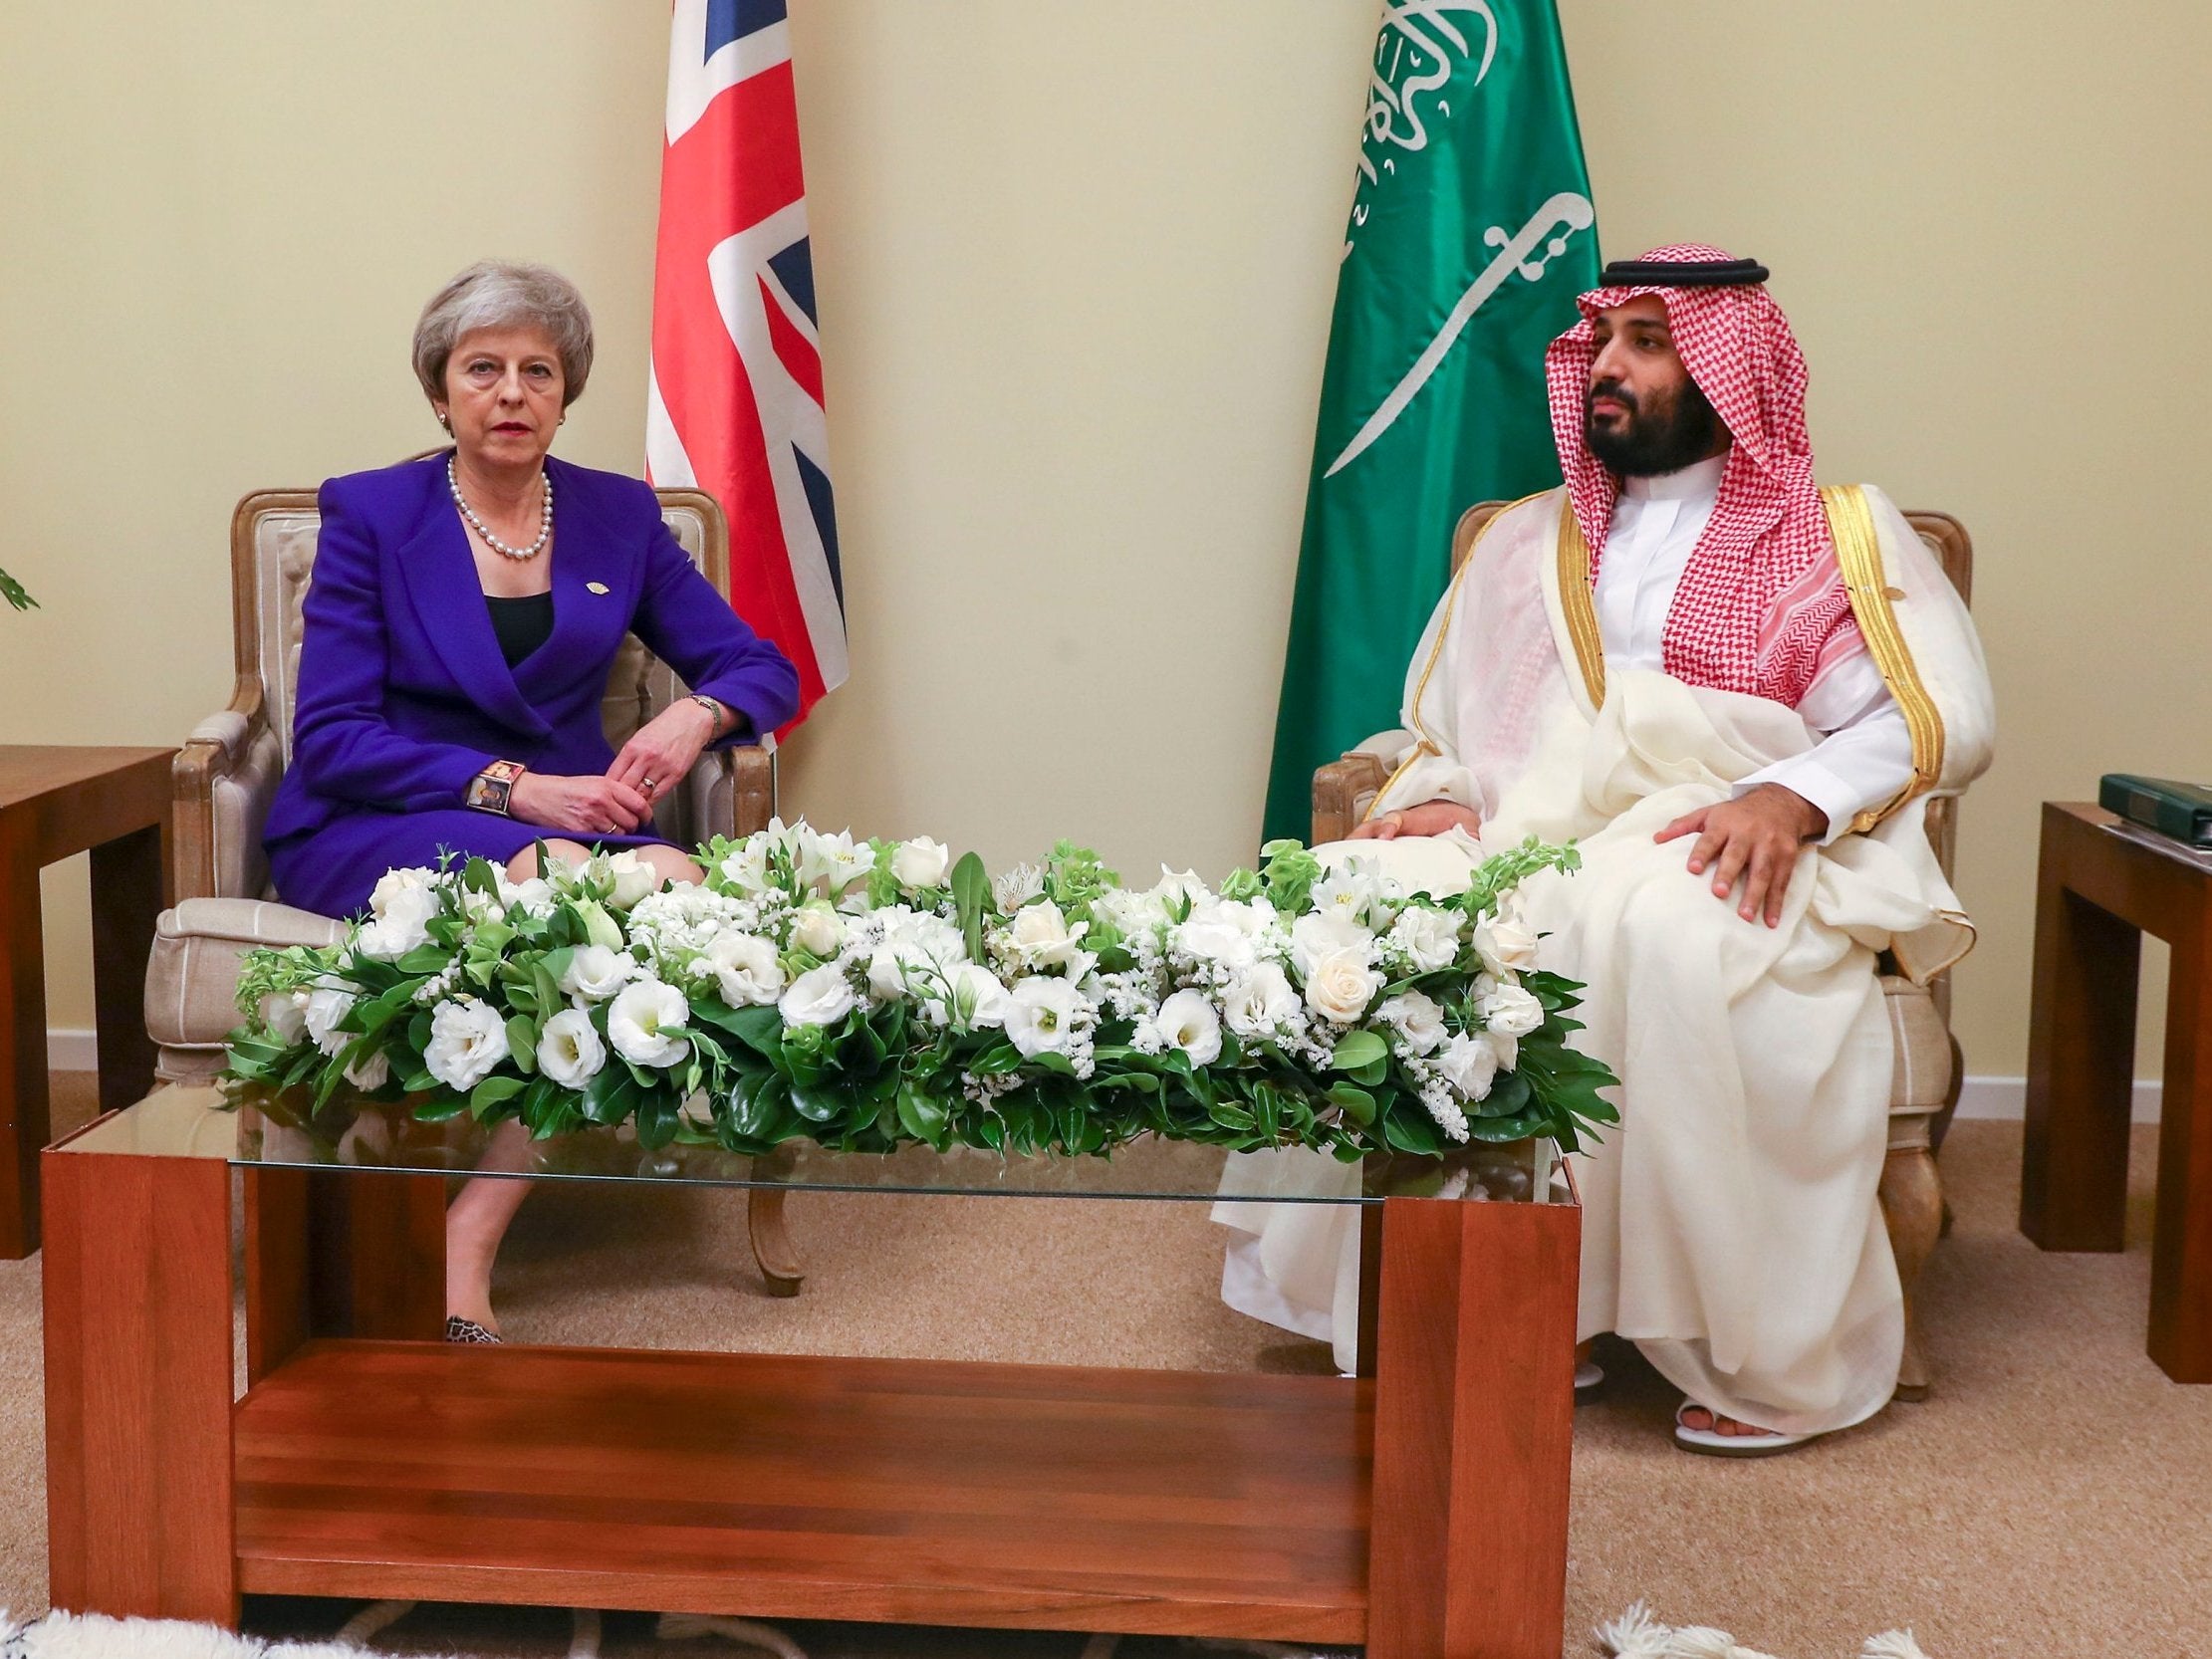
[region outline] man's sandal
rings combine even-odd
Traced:
[[[1701,1455],[1732,1458],[1759,1458],[1787,1452],[1818,1438],[1817,1434],[1790,1435],[1763,1430],[1751,1435],[1721,1433],[1716,1429],[1694,1429],[1684,1423],[1684,1414],[1691,1409],[1705,1411],[1717,1420],[1722,1414],[1686,1398],[1675,1414],[1674,1439],[1680,1449]]]

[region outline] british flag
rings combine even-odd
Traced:
[[[703,487],[721,502],[731,526],[733,603],[749,623],[782,646],[800,671],[801,716],[848,672],[842,589],[828,462],[820,350],[785,0],[674,0],[653,306],[646,450],[648,475],[656,485]]]

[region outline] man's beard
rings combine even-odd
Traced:
[[[1639,406],[1635,396],[1616,380],[1598,381],[1585,395],[1585,437],[1591,451],[1608,470],[1621,477],[1646,477],[1676,472],[1713,454],[1726,437],[1722,421],[1694,380],[1685,375],[1675,395],[1646,409]],[[1591,406],[1601,395],[1615,399],[1627,407],[1625,421],[1608,429],[1600,429],[1592,417]]]

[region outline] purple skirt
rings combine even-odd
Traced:
[[[540,838],[580,839],[578,835],[472,810],[451,809],[409,813],[360,812],[337,819],[318,830],[267,845],[273,883],[283,903],[341,919],[365,911],[376,881],[390,868],[437,865],[441,850],[484,857],[499,866]],[[654,833],[594,836],[590,844],[614,849],[644,845],[673,845]]]

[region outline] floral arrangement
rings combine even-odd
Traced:
[[[1433,1155],[1468,1143],[1550,1135],[1567,1148],[1618,1114],[1598,1093],[1614,1076],[1569,1044],[1579,985],[1536,967],[1537,939],[1513,915],[1512,889],[1536,870],[1577,868],[1575,850],[1531,842],[1488,858],[1461,896],[1410,895],[1358,860],[1334,872],[1297,841],[1275,841],[1213,891],[1185,871],[1138,891],[1074,844],[998,875],[930,839],[860,841],[778,822],[739,842],[718,838],[701,849],[704,885],[667,884],[628,851],[517,885],[483,859],[387,873],[366,915],[333,947],[256,951],[247,961],[227,1076],[326,1100],[343,1084],[382,1099],[408,1098],[416,1118],[520,1118],[536,1136],[627,1122],[648,1147],[678,1139],[753,1155],[802,1137],[839,1150],[883,1152],[906,1142],[1095,1154],[1146,1133],[1249,1150],[1295,1144],[1353,1158],[1375,1151]]]

